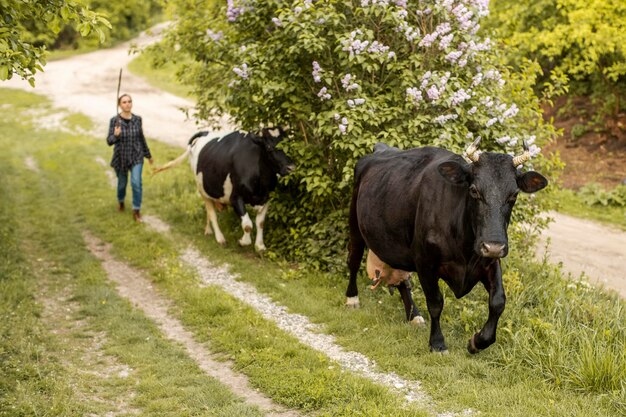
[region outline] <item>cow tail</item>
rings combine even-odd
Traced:
[[[201,136],[205,136],[209,133],[206,131],[198,132],[191,137],[188,143],[188,146],[185,152],[174,160],[171,161],[160,167],[155,168],[152,173],[153,175],[176,166],[180,165],[189,155],[194,144],[196,139]]]
[[[153,175],[173,167],[177,166],[185,160],[188,156],[190,154],[191,148],[192,147],[188,146],[186,151],[176,159],[171,161],[160,167],[155,168],[152,173]]]

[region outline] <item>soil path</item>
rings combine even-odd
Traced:
[[[191,333],[185,329],[181,323],[169,315],[168,311],[171,306],[170,302],[159,295],[146,278],[139,272],[125,264],[114,259],[110,253],[110,245],[99,240],[88,232],[84,232],[83,236],[88,248],[100,261],[110,280],[116,283],[119,293],[144,312],[146,316],[155,321],[161,330],[168,338],[181,344],[190,356],[206,374],[218,380],[244,399],[246,403],[256,406],[265,412],[267,416],[288,417],[298,417],[300,414],[292,410],[287,410],[273,402],[267,397],[252,388],[244,375],[234,372],[229,362],[219,361],[199,343],[195,341]]]
[[[35,92],[49,97],[56,106],[83,113],[92,118],[96,125],[96,135],[105,136],[109,118],[113,115],[115,95],[120,67],[126,67],[133,57],[127,53],[131,43],[125,43],[116,47],[48,63],[44,73],[37,74]],[[591,282],[599,282],[626,297],[626,233],[590,222],[558,214],[553,216],[556,220],[544,234],[543,239],[550,242],[549,254],[554,262],[563,262],[565,270],[577,277],[583,272],[589,277]],[[194,122],[186,119],[180,107],[193,108],[193,102],[156,89],[142,79],[124,70],[122,90],[132,93],[136,112],[143,117],[146,136],[171,144],[183,147],[190,136],[198,130]],[[167,24],[161,24],[152,29],[152,35],[143,34],[133,41],[139,48],[155,41]],[[1,84],[4,86],[34,91],[26,82],[14,79]],[[225,131],[230,127],[224,125]]]

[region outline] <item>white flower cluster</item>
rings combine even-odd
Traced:
[[[222,31],[217,32],[217,33],[210,29],[207,29],[206,32],[206,36],[209,40],[210,39],[215,42],[218,42],[223,39],[224,36]]]
[[[348,73],[341,80],[341,81],[343,88],[347,91],[355,90],[359,88],[359,84],[352,82],[351,83],[352,77],[352,75]]]
[[[243,79],[247,80],[249,77],[248,67],[246,63],[245,63],[240,66],[242,67],[235,67],[233,70],[237,75]]]
[[[325,86],[321,88],[317,95],[321,100],[322,101],[328,100],[332,98],[331,94],[329,92],[328,94],[327,86],[326,88]]]
[[[345,135],[347,132],[348,123],[348,119],[345,117],[341,118],[341,117],[337,112],[334,116],[334,119],[339,122],[338,128],[341,134]]]

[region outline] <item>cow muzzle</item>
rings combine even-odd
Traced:
[[[493,242],[482,242],[480,247],[481,255],[488,258],[501,258],[506,256],[508,252],[507,246],[505,243]]]

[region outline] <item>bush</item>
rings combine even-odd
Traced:
[[[283,124],[292,127],[291,139],[283,143],[284,148],[297,162],[297,171],[285,178],[273,201],[270,215],[273,222],[268,239],[273,247],[295,259],[313,260],[320,266],[343,265],[346,245],[347,212],[355,163],[379,141],[403,148],[434,144],[460,153],[475,136],[483,137],[483,150],[520,152],[522,139],[540,144],[555,134],[553,128],[543,123],[537,99],[532,91],[538,67],[532,65],[515,74],[503,66],[489,39],[479,35],[479,20],[488,13],[485,0],[405,1],[228,1],[226,5],[192,9],[186,0],[176,0],[171,4],[178,16],[177,25],[157,49],[171,61],[175,49],[193,60],[180,71],[181,79],[191,86],[198,101],[198,117],[218,124],[221,117],[228,114],[244,129],[254,129],[263,124]],[[537,199],[525,199],[515,217],[532,223],[539,206]],[[540,149],[533,143],[533,153]]]
[[[538,62],[544,73],[536,86],[551,95],[563,93],[570,87],[575,94],[589,95],[603,103],[605,113],[619,113],[621,99],[626,96],[626,3],[622,0],[522,0],[516,1],[494,0],[489,25],[496,30],[497,35],[509,48],[509,63],[522,68],[528,59]]]
[[[578,194],[584,203],[589,206],[602,205],[600,206],[626,207],[626,185],[620,185],[609,191],[604,190],[599,184],[591,183],[581,188]]]

